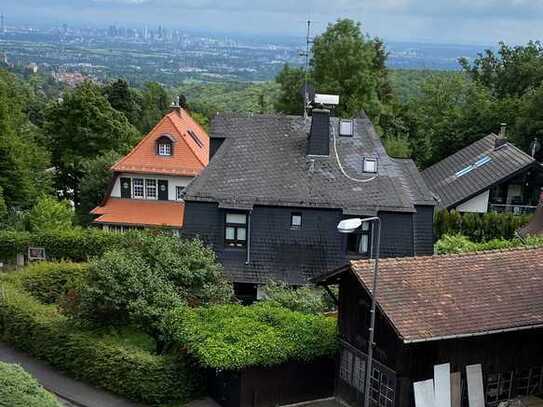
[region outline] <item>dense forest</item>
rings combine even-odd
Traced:
[[[390,71],[386,67],[387,52],[381,40],[363,35],[359,23],[345,19],[336,22],[314,40],[309,71],[286,65],[273,82],[259,83],[184,83],[172,89],[152,81],[136,89],[122,78],[105,84],[87,82],[70,89],[42,73],[34,74],[16,69],[0,71],[0,224],[19,229],[28,229],[69,216],[66,203],[56,200],[68,200],[75,205],[76,217],[67,221],[85,225],[90,221],[88,213],[102,198],[110,178],[109,166],[133,147],[165,113],[176,95],[184,95],[195,118],[207,127],[215,112],[225,111],[267,113],[301,114],[303,110],[302,88],[305,79],[318,92],[340,94],[340,103],[336,112],[339,116],[354,117],[364,112],[371,118],[391,156],[412,157],[420,168],[431,165],[455,151],[499,128],[502,121],[508,124],[508,139],[526,151],[543,130],[543,48],[538,41],[513,47],[501,43],[497,52],[487,50],[472,61],[460,60],[462,70],[457,72],[423,71]]]

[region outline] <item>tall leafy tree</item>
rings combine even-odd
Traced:
[[[56,169],[56,185],[63,197],[73,199],[76,205],[79,205],[80,180],[83,174],[82,166],[83,160],[93,158],[107,151],[113,150],[124,154],[139,138],[138,132],[128,121],[124,114],[114,109],[103,95],[99,86],[89,82],[85,82],[74,90],[65,94],[63,100],[50,104],[47,109],[44,127],[51,147],[53,163]]]
[[[362,109],[367,112],[369,116],[377,122],[385,104],[389,89],[385,65],[386,53],[380,40],[372,39],[362,33],[360,24],[348,19],[340,19],[334,24],[329,25],[326,31],[321,35],[316,37],[313,44],[311,64],[313,80],[318,91],[325,93],[334,93],[340,95],[340,104],[337,109],[337,113],[342,116],[357,116]]]
[[[102,92],[114,109],[125,114],[130,123],[137,127],[141,119],[142,105],[142,97],[140,93],[134,89],[130,88],[128,82],[122,78],[109,83],[102,88]]]
[[[142,109],[141,118],[139,128],[143,133],[146,133],[152,129],[156,124],[167,112],[170,106],[170,99],[165,89],[159,84],[155,82],[150,82],[145,84],[143,92]]]
[[[298,67],[292,67],[287,64],[286,63],[275,79],[275,81],[280,85],[280,93],[274,105],[275,109],[279,112],[299,115],[303,114],[304,108],[304,101],[301,91],[304,85],[305,73],[303,69]]]
[[[0,70],[0,186],[3,190],[4,202],[8,208],[21,209],[29,209],[42,193],[51,193],[51,187],[50,173],[46,170],[49,166],[49,158],[48,153],[39,143],[39,129],[30,122],[24,110],[28,96],[24,88],[17,78],[5,71]]]

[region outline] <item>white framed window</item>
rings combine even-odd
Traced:
[[[367,173],[377,173],[377,160],[374,158],[369,158],[365,157],[363,160],[363,171]]]
[[[158,145],[158,152],[160,156],[171,156],[172,146],[170,143],[161,143],[159,144]]]
[[[181,186],[176,186],[176,200],[182,200],[184,199],[184,195],[185,187]]]
[[[147,199],[157,199],[157,183],[156,179],[146,179],[145,182],[145,195]]]
[[[133,186],[132,197],[136,199],[144,199],[144,182],[143,178],[133,178],[133,183],[132,181]]]
[[[245,247],[247,243],[247,214],[243,213],[239,213],[227,212],[225,220],[225,246],[230,247]]]
[[[300,213],[291,213],[291,222],[290,227],[293,229],[297,229],[301,228],[302,224],[302,214]]]

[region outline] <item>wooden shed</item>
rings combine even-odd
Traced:
[[[378,310],[376,322],[374,353],[376,359],[372,368],[370,398],[372,406],[387,407],[414,407],[413,382],[432,378],[434,364],[450,363],[453,372],[461,372],[462,405],[467,405],[465,378],[465,367],[472,364],[482,364],[486,405],[492,407],[515,396],[543,394],[543,248],[522,248],[522,249],[439,256],[381,260],[377,292]],[[321,285],[339,284],[338,310],[339,328],[342,347],[336,374],[335,396],[351,405],[362,405],[367,356],[373,269],[369,260],[360,260],[317,278],[316,282]]]

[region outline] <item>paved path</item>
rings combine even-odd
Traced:
[[[59,396],[60,399],[66,401],[65,406],[98,407],[143,407],[143,405],[128,401],[105,391],[93,387],[84,383],[72,379],[52,368],[46,363],[35,359],[27,354],[17,351],[4,344],[0,343],[0,361],[19,364],[28,372],[37,379],[44,388]]]

